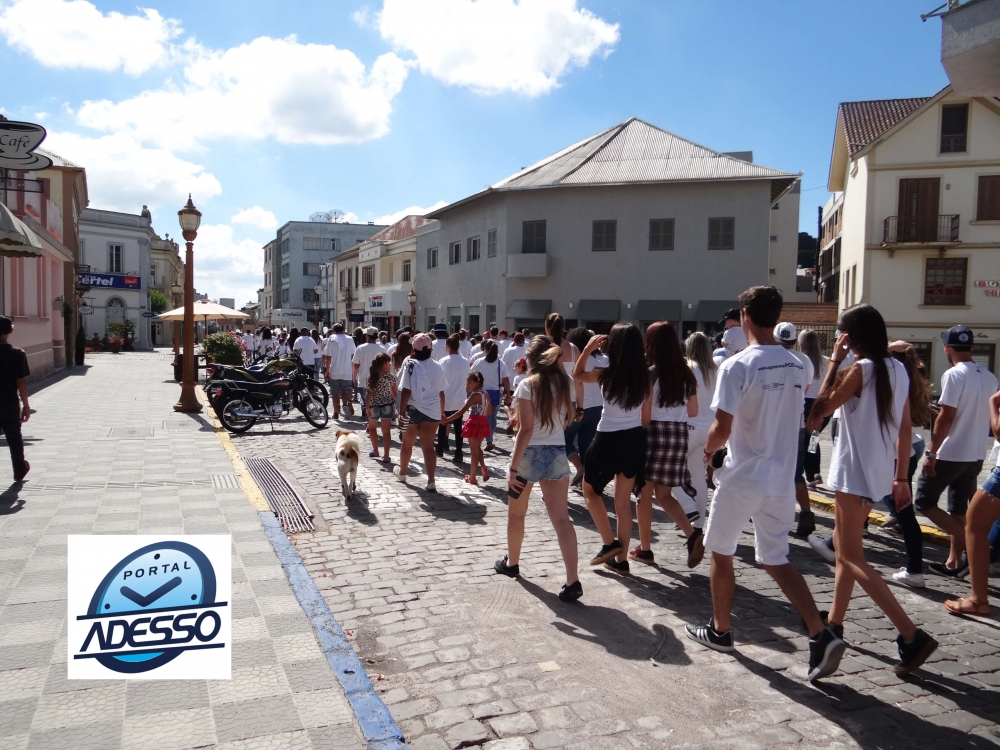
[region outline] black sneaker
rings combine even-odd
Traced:
[[[687,568],[694,568],[698,566],[702,560],[705,552],[703,531],[699,528],[695,528],[690,537],[687,538],[686,545],[688,554],[687,559]]]
[[[502,559],[495,562],[494,567],[495,572],[509,577],[514,578],[519,576],[519,565],[507,565],[508,556],[506,554]]]
[[[454,455],[454,462],[460,463],[464,462],[464,456],[462,453],[458,453]]]
[[[722,652],[731,652],[735,650],[732,633],[731,629],[723,633],[715,630],[713,626],[713,619],[707,625],[685,625],[685,630],[688,637],[693,640],[711,649]]]
[[[900,677],[908,675],[920,667],[926,660],[938,647],[938,642],[921,629],[917,629],[912,642],[906,643],[901,635],[896,639],[900,659],[900,663],[893,670],[896,676]]]
[[[607,569],[622,575],[630,575],[630,569],[628,560],[620,562],[613,558],[604,561],[604,567]]]
[[[795,535],[803,538],[807,537],[814,532],[816,527],[815,522],[815,517],[813,511],[800,511],[799,516],[798,524],[794,534]]]
[[[809,639],[809,668],[807,676],[808,680],[812,682],[832,674],[836,671],[846,648],[846,644],[831,627],[825,627],[816,638]]]
[[[435,452],[437,457],[442,458],[444,457],[444,450],[436,447]]]
[[[583,593],[582,585],[579,580],[571,584],[564,584],[558,595],[558,597],[561,601],[568,602],[576,601],[582,597]]]
[[[599,565],[610,559],[614,558],[623,551],[620,542],[616,539],[610,544],[604,544],[598,554],[591,560],[590,565],[594,566]]]
[[[952,578],[963,578],[968,575],[969,569],[968,563],[963,559],[956,568],[951,567],[944,563],[935,563],[937,562],[928,563],[928,568],[935,573],[942,576]]]

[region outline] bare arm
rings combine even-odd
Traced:
[[[687,404],[687,414],[688,418],[696,418],[699,412],[699,407],[698,400],[696,394],[689,397]]]
[[[574,375],[572,379],[575,393],[575,402],[581,410],[584,398],[584,394],[583,381],[577,380]],[[575,368],[576,362],[582,358],[581,354],[575,345],[569,342],[570,349],[572,354],[572,362]]]
[[[990,410],[990,418],[991,430],[995,436],[1000,436],[1000,391],[999,391],[989,398]]]
[[[929,449],[932,453],[936,453],[949,434],[957,414],[956,407],[941,405],[940,412],[936,417]]]
[[[28,398],[28,390],[27,377],[17,379],[16,384],[17,390],[22,403],[21,416],[21,422],[27,422],[30,418],[30,410]]]
[[[532,435],[534,422],[532,404],[530,399],[519,398],[515,400],[520,427],[517,433],[508,472],[508,484],[513,483],[518,471],[519,463],[523,456]]]
[[[811,410],[807,420],[807,430],[812,431],[818,430],[822,425],[822,420],[848,401],[851,397],[860,395],[863,384],[863,378],[860,366],[856,364],[851,366],[842,377],[838,378],[837,371],[840,363],[831,360],[819,394]]]
[[[607,337],[603,336],[593,336],[588,342],[584,350],[574,364],[573,378],[581,383],[597,383],[600,370],[596,369],[589,372],[585,372],[587,358],[603,344]]]
[[[706,464],[710,456],[723,448],[727,442],[731,433],[733,417],[734,416],[718,408],[716,412],[714,421],[710,428],[704,451]]]

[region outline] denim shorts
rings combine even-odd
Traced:
[[[411,425],[419,425],[423,423],[440,423],[441,417],[433,418],[420,411],[412,406],[408,406],[406,416]]]
[[[992,471],[988,478],[983,482],[981,489],[995,498],[1000,498],[1000,466],[996,466]]]
[[[374,421],[385,420],[391,420],[394,413],[394,404],[390,403],[391,404],[379,405],[373,405],[369,407],[369,419]]]
[[[328,381],[328,386],[331,394],[338,395],[353,391],[353,382],[349,379],[332,379]]]
[[[569,464],[564,443],[556,445],[543,445],[527,446],[519,464],[517,474],[529,482],[536,482],[540,480],[560,480],[570,475]]]

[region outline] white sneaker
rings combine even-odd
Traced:
[[[394,475],[398,481],[405,484],[407,480],[406,475],[400,471],[400,467],[398,465],[394,467],[392,471]]]
[[[925,584],[924,577],[920,574],[910,574],[906,567],[901,567],[898,572],[892,574],[891,579],[895,582],[911,588],[924,588]]]
[[[426,487],[426,491],[434,493],[435,491],[436,493],[436,488],[435,483],[432,481],[427,483]]]
[[[811,533],[807,538],[809,544],[817,554],[829,563],[835,564],[836,560],[835,552],[828,547],[825,538]]]

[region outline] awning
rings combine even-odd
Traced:
[[[551,311],[552,303],[550,299],[514,299],[510,304],[506,312],[505,318],[536,320],[541,320],[546,318]]]
[[[696,315],[696,320],[703,322],[716,322],[722,319],[726,312],[730,309],[739,306],[737,300],[703,300],[698,303]]]
[[[681,320],[682,304],[680,300],[639,300],[637,306],[635,318],[641,321],[671,321],[676,322]]]
[[[7,206],[0,202],[0,256],[7,257],[38,257],[43,255],[43,247],[40,239],[28,226],[14,215]]]
[[[620,309],[621,305],[620,300],[613,299],[590,300],[580,299],[576,317],[583,321],[612,322],[618,322],[620,318]]]

